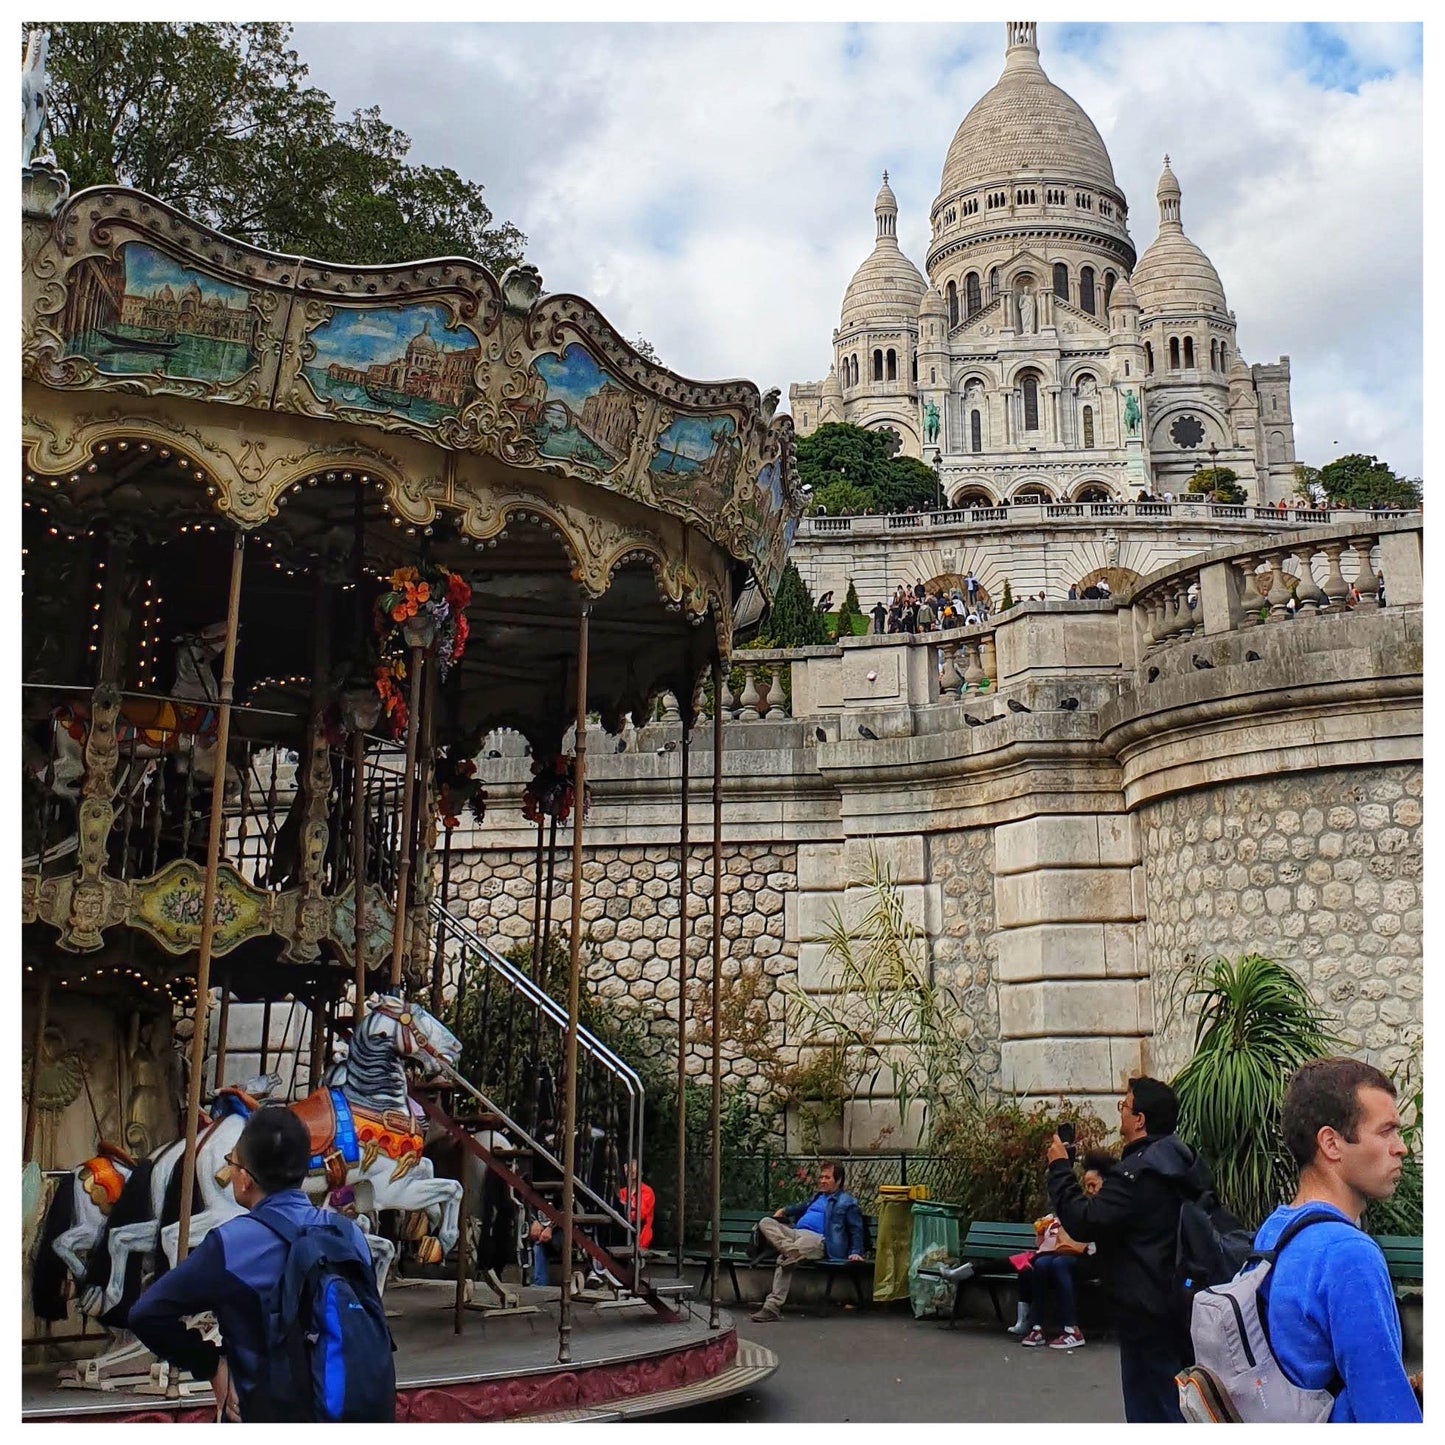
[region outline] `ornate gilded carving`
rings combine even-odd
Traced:
[[[199,944],[203,918],[204,869],[189,859],[178,859],[153,877],[133,884],[128,921],[151,935],[168,952],[179,955],[193,951]],[[250,938],[272,931],[277,909],[276,896],[251,887],[230,864],[222,863],[217,872],[214,912],[213,954],[220,957]]]

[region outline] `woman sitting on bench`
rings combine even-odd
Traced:
[[[1095,1245],[1073,1241],[1053,1214],[1047,1214],[1034,1223],[1038,1243],[1035,1250],[1013,1258],[1012,1262],[1019,1271],[1017,1320],[1008,1332],[1021,1337],[1024,1347],[1047,1347],[1063,1350],[1078,1348],[1087,1343],[1078,1327],[1073,1275],[1080,1259],[1095,1253]],[[1107,1155],[1086,1157],[1082,1186],[1086,1195],[1096,1194],[1102,1187],[1104,1170],[1113,1163]]]

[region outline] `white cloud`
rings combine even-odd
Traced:
[[[691,377],[749,376],[763,387],[824,376],[844,286],[873,243],[872,201],[885,165],[900,203],[900,243],[921,268],[943,157],[960,120],[1002,68],[1002,24],[973,25],[299,25],[294,42],[317,82],[347,108],[375,103],[414,139],[413,159],[450,166],[485,185],[494,213],[521,226],[549,289],[581,291],[627,336],[647,335],[667,363]],[[1141,254],[1156,232],[1154,188],[1165,149],[1182,184],[1185,227],[1219,269],[1248,361],[1291,355],[1298,454],[1319,463],[1344,450],[1374,451],[1412,475],[1421,472],[1422,93],[1418,26],[1154,25],[1040,25],[1043,65],[1099,125],[1130,206],[1130,230]],[[1312,77],[1359,90],[1324,89]]]

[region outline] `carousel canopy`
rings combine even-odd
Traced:
[[[58,550],[123,535],[170,632],[201,629],[221,617],[231,528],[254,533],[242,606],[237,695],[263,705],[308,682],[318,621],[325,610],[339,677],[364,646],[371,600],[396,569],[427,563],[459,574],[471,585],[470,640],[445,704],[465,726],[516,726],[539,747],[556,747],[571,711],[579,611],[590,608],[588,705],[612,726],[666,687],[687,695],[703,666],[730,649],[734,602],[751,576],[771,596],[801,509],[790,422],[750,381],[693,382],[648,362],[582,297],[544,294],[534,268],[515,267],[500,278],[461,258],[356,270],[261,251],[206,229],[152,198],[123,188],[94,188],[68,198],[56,174],[37,167],[26,175],[22,305],[23,441],[28,548]],[[73,659],[52,659],[41,681],[66,683]],[[27,550],[27,572],[58,576]]]

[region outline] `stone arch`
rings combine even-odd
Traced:
[[[986,485],[972,481],[960,487],[950,500],[950,506],[955,509],[975,507],[993,507],[997,505],[997,499]]]
[[[1056,499],[1055,490],[1050,484],[1040,479],[1026,479],[1017,483],[1008,498],[1012,502],[1028,502],[1040,500],[1046,503],[1053,503]]]
[[[1069,496],[1069,500],[1076,503],[1095,502],[1116,502],[1121,499],[1107,482],[1098,478],[1087,478],[1077,483]]]
[[[1166,456],[1184,456],[1202,459],[1200,464],[1207,464],[1208,447],[1212,441],[1222,450],[1233,445],[1231,431],[1226,417],[1212,404],[1196,397],[1178,399],[1164,404],[1159,412],[1149,415],[1149,448]],[[1204,425],[1204,436],[1193,448],[1180,448],[1169,435],[1175,419],[1182,415],[1197,416]]]
[[[1117,599],[1130,590],[1138,581],[1141,574],[1129,568],[1115,566],[1095,568],[1085,573],[1076,582],[1081,599],[1087,587],[1096,585],[1103,580],[1109,586],[1111,598]]]
[[[939,573],[924,582],[925,589],[930,595],[936,592],[941,592],[948,597],[956,589],[962,596],[967,606],[967,590],[965,584],[967,575],[967,571]],[[977,601],[993,610],[994,602],[993,596],[980,577],[975,572],[976,594]]]

